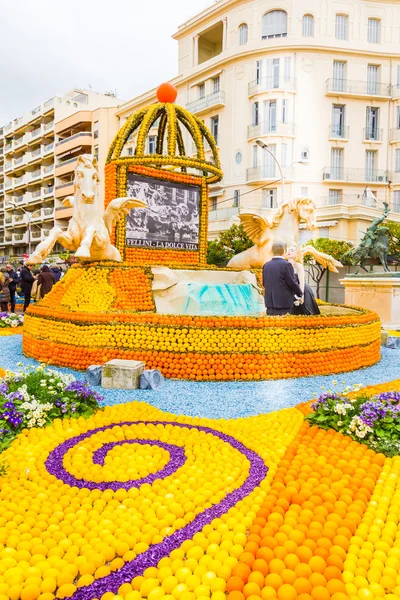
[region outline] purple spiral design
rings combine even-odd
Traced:
[[[217,504],[207,508],[196,516],[193,521],[168,536],[161,542],[152,545],[144,552],[138,555],[131,561],[125,563],[121,569],[95,581],[91,584],[80,588],[71,596],[71,600],[90,600],[101,597],[106,592],[116,593],[123,583],[129,583],[135,577],[142,574],[148,567],[156,566],[162,558],[169,555],[174,549],[179,548],[185,540],[190,539],[206,525],[223,515],[232,507],[252,492],[266,477],[268,470],[262,458],[256,453],[231,436],[208,427],[175,422],[161,421],[138,421],[134,422],[123,422],[109,425],[95,429],[65,441],[52,451],[45,463],[48,471],[59,479],[68,484],[73,480],[76,487],[76,480],[80,483],[79,487],[86,487],[90,489],[91,482],[75,479],[63,468],[63,459],[66,452],[78,443],[97,433],[116,427],[138,425],[170,425],[187,429],[195,429],[214,436],[233,447],[246,457],[250,464],[248,477],[240,487],[229,493]],[[109,450],[115,443],[110,443],[96,451],[96,458],[101,461]],[[122,487],[126,489],[133,487],[132,482],[118,482],[118,489]],[[163,470],[170,468],[177,446],[173,451],[168,448],[171,453],[171,460]],[[148,443],[153,440],[129,440],[129,443]],[[104,489],[112,489],[112,482],[104,482]],[[127,443],[123,441],[116,444]],[[133,483],[136,487],[137,480]]]

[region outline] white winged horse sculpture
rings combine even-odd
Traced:
[[[243,213],[239,214],[241,222],[248,236],[255,245],[235,256],[229,261],[228,266],[233,268],[242,269],[256,268],[261,267],[272,258],[271,245],[276,241],[284,241],[288,247],[299,246],[299,222],[304,221],[308,230],[316,229],[316,206],[311,198],[300,197],[283,203],[270,221],[254,213]],[[303,258],[306,254],[311,254],[319,263],[333,272],[338,272],[337,268],[343,265],[331,256],[318,251],[312,245],[299,248]]]
[[[100,201],[98,194],[98,181],[97,160],[88,154],[79,156],[75,170],[74,187],[74,195],[66,198],[63,202],[64,206],[73,206],[73,215],[65,232],[58,226],[52,228],[45,240],[39,244],[27,261],[30,265],[42,262],[50,253],[57,241],[68,250],[76,251],[75,256],[85,260],[103,260],[122,261],[121,256],[117,248],[111,244],[110,238],[115,222],[120,219],[133,208],[147,208],[146,202],[135,198],[119,198],[112,200],[105,211]]]

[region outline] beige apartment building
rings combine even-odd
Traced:
[[[61,97],[54,97],[20,117],[0,128],[0,257],[21,256],[35,247],[55,224],[65,229],[73,210],[63,207],[62,200],[73,193],[73,175],[78,155],[91,152],[99,159],[99,173],[102,180],[108,147],[118,129],[118,120],[116,116],[118,101],[114,96],[85,90],[75,89]],[[104,198],[104,185],[100,183],[99,191]]]
[[[392,220],[400,221],[400,2],[385,0],[219,0],[180,27],[174,37],[178,43],[178,75],[173,81],[179,92],[177,101],[205,121],[217,140],[224,172],[224,182],[210,192],[210,238],[236,221],[239,211],[254,211],[268,218],[281,199],[302,195],[313,196],[318,206],[318,230],[313,234],[357,242],[373,219],[382,213],[382,200],[390,203]],[[122,122],[134,111],[155,100],[155,89],[119,107],[118,114]],[[283,191],[279,169],[271,156],[254,142],[261,137],[280,163],[285,180]],[[155,152],[155,138],[151,135],[148,141],[148,152]],[[312,233],[302,230],[304,242]]]

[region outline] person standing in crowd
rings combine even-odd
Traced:
[[[53,274],[54,278],[54,282],[57,283],[60,279],[62,275],[61,269],[55,264],[51,264],[53,265],[50,265],[50,272]]]
[[[46,294],[50,292],[55,282],[55,277],[53,273],[49,269],[48,265],[42,265],[41,269],[37,279],[39,300],[43,298]]]
[[[272,249],[273,258],[264,265],[263,270],[263,284],[265,291],[265,304],[268,316],[280,316],[292,313],[296,296],[300,304],[303,302],[303,292],[296,280],[293,266],[285,260],[284,255],[287,249],[285,242],[273,242]]]
[[[23,310],[26,311],[29,306],[31,299],[31,293],[33,284],[35,279],[31,271],[33,265],[24,264],[21,269],[20,278],[20,283],[21,289],[24,295],[24,306]]]
[[[15,298],[17,285],[19,281],[19,277],[13,266],[9,262],[6,266],[6,270],[10,278],[9,284],[10,298],[10,302],[11,308],[10,306],[11,313],[15,313],[15,308],[16,300]]]
[[[1,274],[2,278],[0,282],[1,310],[3,312],[8,312],[8,305],[10,301],[10,292],[9,288],[10,278],[7,272],[5,267],[1,267]]]

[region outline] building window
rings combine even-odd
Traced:
[[[368,35],[367,35],[369,44],[370,43],[380,43],[380,21],[377,19],[370,18],[369,20],[368,18]]]
[[[397,106],[396,119],[396,125],[397,129],[400,129],[400,106]]]
[[[400,65],[397,65],[397,70],[396,87],[398,89],[400,89]]]
[[[149,136],[148,141],[148,154],[155,154],[156,152],[156,136]]]
[[[335,26],[335,35],[336,39],[343,40],[348,40],[348,16],[346,15],[342,15],[338,14],[336,15]]]
[[[283,101],[282,99],[282,123],[287,123],[288,121],[288,100],[284,99]]]
[[[212,198],[211,201],[211,209],[212,211],[216,211],[217,209],[217,198]]]
[[[239,207],[240,203],[240,190],[234,190],[233,202],[233,206],[235,207]]]
[[[133,148],[131,147],[130,146],[127,150],[128,155],[131,156],[133,155]]]
[[[277,189],[275,188],[273,189],[264,189],[262,192],[262,208],[271,209],[273,209],[277,207]]]
[[[335,138],[345,138],[345,128],[344,124],[345,114],[345,106],[339,105],[333,105],[332,110],[332,127],[331,136]]]
[[[301,196],[304,197],[308,197],[308,187],[301,187]]]
[[[341,203],[342,196],[343,192],[343,190],[334,189],[330,189],[329,191],[328,202],[329,205],[336,205]]]
[[[220,90],[220,76],[219,76],[212,78],[212,85],[213,93],[218,93]]]
[[[285,57],[284,60],[284,81],[286,82],[290,81],[291,75],[291,57]]]
[[[393,204],[392,208],[393,212],[398,213],[400,213],[400,190],[396,190],[395,192],[394,190],[393,200]]]
[[[314,35],[314,18],[311,14],[307,14],[303,16],[302,25],[302,33],[303,37],[313,37]]]
[[[198,93],[199,99],[201,99],[205,97],[205,84],[204,82],[198,85]]]
[[[266,77],[264,81],[266,85],[266,89],[278,89],[280,86],[280,58],[274,59],[268,59],[265,61],[266,73]]]
[[[333,66],[333,91],[340,92],[345,92],[346,67],[346,62],[338,61],[334,61]]]
[[[247,44],[248,40],[248,26],[246,23],[242,23],[239,27],[239,45],[243,45]]]
[[[288,146],[286,143],[282,143],[281,146],[281,166],[282,168],[286,168],[288,165]]]
[[[252,160],[253,168],[259,167],[258,166],[258,146],[256,145],[253,146],[252,156]]]
[[[343,149],[339,148],[331,148],[331,175],[332,179],[339,180],[343,178]]]
[[[373,181],[375,180],[376,172],[376,158],[377,152],[375,151],[367,150],[365,156],[365,177],[366,181]]]
[[[280,37],[284,37],[287,36],[287,12],[280,10],[275,10],[267,13],[262,17],[262,38],[264,39]]]
[[[93,126],[93,135],[94,139],[97,139],[99,134],[99,123],[100,122],[96,121]]]
[[[264,133],[272,133],[276,132],[277,128],[277,100],[269,100],[264,102],[264,116],[265,120],[264,129],[265,129]]]
[[[263,151],[264,163],[264,171],[263,175],[267,178],[272,178],[276,177],[276,163],[273,156],[267,152]],[[274,156],[276,156],[276,144],[273,145],[269,145],[269,149]]]
[[[213,136],[215,140],[215,142],[218,146],[219,125],[219,116],[217,115],[218,116],[211,117],[210,123],[211,125],[210,129]]]
[[[259,123],[259,102],[254,102],[252,105],[252,124],[253,126],[257,126]]]
[[[373,95],[378,95],[379,91],[379,87],[380,69],[378,65],[368,65],[367,70],[367,93]]]
[[[375,107],[367,107],[366,112],[366,121],[365,140],[379,140],[379,108]]]
[[[262,75],[262,61],[258,60],[257,62],[256,60],[256,83],[259,84],[260,84]]]
[[[93,154],[94,158],[98,161],[99,155],[99,147],[100,146],[96,145],[95,144]]]
[[[395,172],[398,173],[400,172],[400,149],[396,149],[395,156]]]
[[[237,151],[235,155],[235,160],[236,164],[241,164],[242,160],[242,153],[239,151]]]

